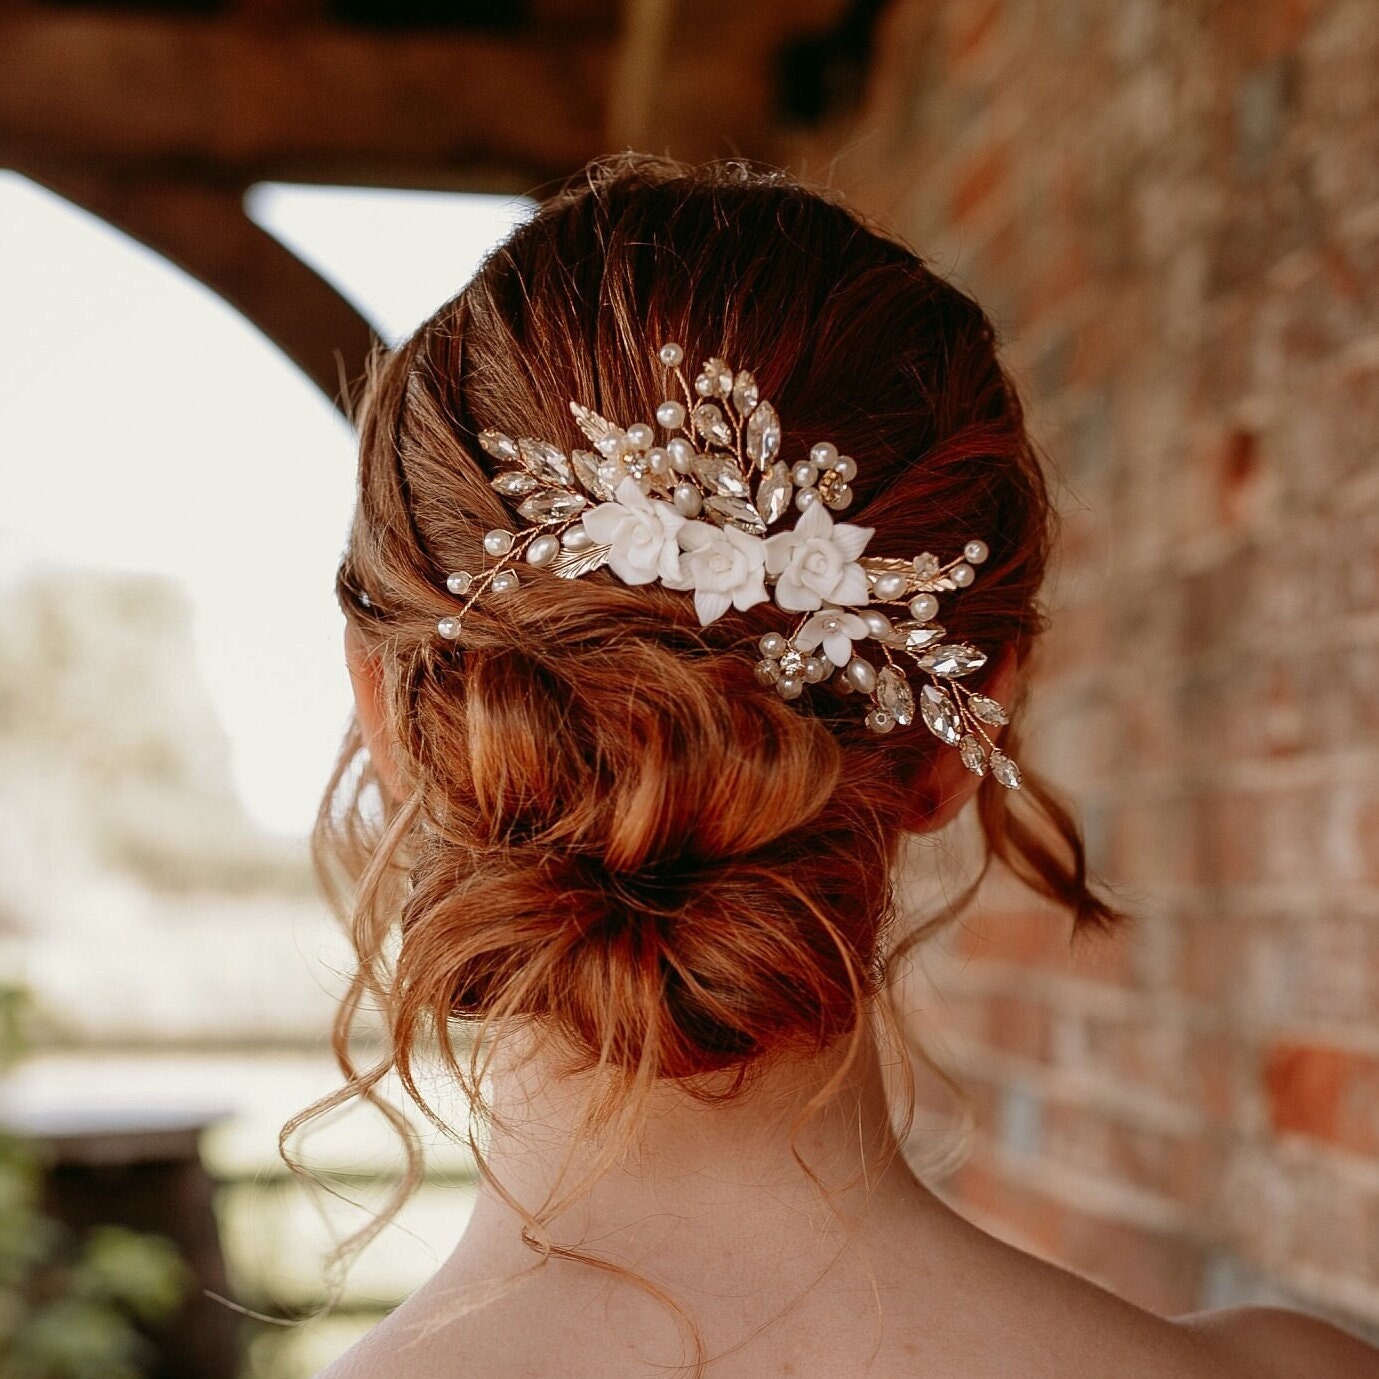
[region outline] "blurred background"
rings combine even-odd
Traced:
[[[835,187],[977,295],[997,320],[1066,516],[1027,752],[1081,803],[1096,866],[1141,917],[1134,932],[1069,951],[1063,921],[1001,878],[925,959],[924,1038],[969,1088],[978,1121],[971,1154],[934,1183],[985,1226],[1166,1313],[1254,1300],[1298,1305],[1379,1338],[1379,171],[1379,7],[1371,0],[514,0],[0,0],[0,1058],[6,1066],[0,1151],[0,1372],[39,1379],[152,1375],[305,1379],[433,1270],[458,1238],[469,1205],[469,1165],[435,1137],[426,1188],[352,1273],[343,1306],[328,1319],[275,1328],[206,1298],[289,1317],[319,1304],[330,1234],[359,1225],[398,1169],[395,1150],[368,1114],[337,1116],[305,1151],[347,1201],[313,1199],[277,1161],[277,1126],[335,1083],[325,1034],[348,954],[313,890],[304,838],[348,713],[330,585],[352,498],[352,441],[340,403],[374,336],[396,340],[463,284],[488,247],[587,157],[633,146],[692,159],[741,154]]]

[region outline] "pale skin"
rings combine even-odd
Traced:
[[[552,1241],[587,1247],[662,1287],[692,1315],[704,1346],[705,1379],[1081,1379],[1379,1379],[1379,1353],[1330,1324],[1280,1309],[1252,1307],[1167,1319],[1150,1314],[1073,1275],[993,1239],[948,1208],[912,1172],[897,1151],[880,1047],[869,1039],[850,1063],[839,1092],[799,1130],[793,1143],[829,1189],[823,1196],[790,1153],[795,1116],[841,1066],[845,1051],[778,1064],[747,1097],[708,1107],[670,1086],[659,1089],[636,1151],[602,1174],[590,1191],[548,1224]],[[554,1258],[496,1301],[449,1320],[461,1293],[528,1270],[537,1256],[520,1242],[521,1217],[502,1195],[536,1208],[573,1164],[575,1179],[595,1153],[574,1132],[588,1089],[539,1050],[509,1048],[494,1071],[491,1096],[504,1126],[486,1150],[495,1185],[482,1184],[469,1228],[435,1276],[318,1379],[669,1379],[689,1352],[671,1314],[632,1283],[580,1263]],[[965,805],[977,783],[953,752],[917,797],[912,827],[937,828]],[[347,632],[347,655],[362,730],[389,781],[376,678],[359,638]],[[987,692],[1007,703],[1016,671],[1007,663],[991,678]]]

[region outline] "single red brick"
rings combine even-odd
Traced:
[[[1298,1133],[1362,1153],[1379,1153],[1379,1059],[1354,1051],[1320,1045],[1277,1043],[1267,1051],[1263,1074],[1271,1122],[1275,1131]]]

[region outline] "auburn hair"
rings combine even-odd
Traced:
[[[358,409],[360,489],[337,592],[380,678],[395,791],[383,791],[357,726],[348,734],[314,838],[321,873],[350,927],[359,965],[338,1017],[334,1043],[347,1084],[284,1128],[358,1095],[377,1103],[405,1136],[408,1124],[377,1090],[391,1071],[426,1111],[413,1071],[419,1049],[437,1050],[479,1110],[482,1054],[516,1026],[541,1029],[579,1067],[605,1078],[598,1116],[633,1135],[638,1101],[668,1079],[705,1098],[737,1094],[768,1061],[856,1038],[896,952],[914,936],[897,922],[891,878],[907,825],[935,807],[932,765],[948,748],[921,727],[880,736],[866,729],[856,699],[815,690],[788,704],[753,679],[756,640],[782,623],[770,602],[699,627],[690,596],[654,585],[628,587],[605,570],[573,580],[525,567],[518,590],[473,605],[458,644],[436,636],[437,619],[458,610],[446,574],[483,568],[483,533],[512,521],[476,437],[485,427],[580,444],[567,404],[574,398],[623,423],[652,414],[663,393],[655,347],[675,340],[693,361],[717,354],[753,371],[784,420],[787,463],[826,438],[859,461],[849,519],[874,528],[868,555],[951,554],[979,535],[991,550],[977,582],[943,605],[949,636],[1023,662],[1045,624],[1038,598],[1054,531],[1051,498],[989,319],[973,299],[831,196],[738,163],[694,167],[631,156],[593,165],[497,246],[469,284],[396,348],[374,360]],[[982,781],[977,805],[987,853],[1069,912],[1075,928],[1108,925],[1118,913],[1090,886],[1078,824],[1029,768],[1019,793]],[[383,1055],[362,1069],[351,1052],[351,1030],[371,1004],[387,1022]],[[1017,752],[1018,703],[1003,745]]]

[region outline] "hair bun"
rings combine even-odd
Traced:
[[[872,858],[870,886],[857,876],[857,838],[834,824],[810,833],[840,786],[842,753],[827,727],[753,686],[750,658],[730,649],[687,656],[656,641],[622,641],[615,657],[597,650],[547,663],[511,646],[466,652],[461,684],[437,684],[417,725],[430,761],[448,768],[438,826],[415,863],[398,976],[405,1001],[477,1019],[542,1016],[591,1058],[607,1047],[625,1067],[649,1056],[663,1075],[682,1077],[709,1072],[781,1043],[829,1043],[854,1017],[859,969],[874,940],[857,915],[880,913],[873,891],[885,884],[885,858]]]

